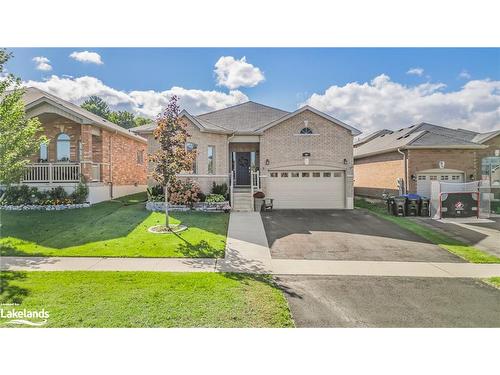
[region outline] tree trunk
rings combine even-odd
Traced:
[[[165,201],[165,205],[166,223],[166,228],[169,229],[169,220],[168,203],[168,183],[167,183],[164,188]]]

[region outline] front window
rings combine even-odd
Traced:
[[[61,161],[61,162],[70,160],[70,136],[64,133],[62,133],[58,135],[57,140],[57,161]]]
[[[198,173],[197,172],[197,155],[196,157],[197,151],[197,144],[189,142],[187,143],[186,144],[186,150],[191,153],[195,153],[195,156],[193,160],[192,171],[190,171],[194,174]]]
[[[208,174],[215,174],[215,146],[208,146],[208,156],[207,154],[208,161],[208,165],[207,170]]]
[[[44,142],[40,146],[39,158],[39,162],[47,162],[48,160],[48,144]]]
[[[138,164],[142,165],[144,162],[144,152],[143,150],[139,150],[138,152],[137,150],[137,164]]]

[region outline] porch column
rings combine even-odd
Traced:
[[[92,171],[91,173],[92,163],[92,125],[82,124],[81,127],[82,154],[83,158],[80,162],[81,162],[81,172],[85,179],[85,181],[90,182],[92,177]]]

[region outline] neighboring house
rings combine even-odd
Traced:
[[[49,140],[48,144],[43,144],[40,149],[32,158],[32,163],[27,166],[22,182],[46,190],[56,186],[62,186],[70,193],[81,180],[89,185],[89,202],[94,203],[146,190],[146,151],[147,143],[145,139],[76,105],[36,88],[27,88],[24,97],[27,117],[38,117],[43,127],[43,132]]]
[[[407,192],[416,193],[425,196],[430,196],[430,181],[435,180],[447,182],[462,182],[475,181],[480,179],[489,181],[495,195],[495,199],[500,199],[500,162],[500,130],[482,134],[462,129],[454,129],[423,123],[394,131],[386,130],[379,131],[361,139],[354,144],[354,183],[356,195],[380,198],[383,192],[394,194],[398,193],[397,180],[402,178],[407,188]]]
[[[344,123],[309,106],[302,107],[292,113],[253,102],[248,102],[231,107],[195,116],[183,110],[181,114],[188,127],[190,137],[187,147],[197,153],[196,162],[192,173],[180,176],[197,180],[205,193],[209,193],[213,183],[227,183],[230,188],[233,210],[248,210],[252,208],[253,200],[250,194],[257,190],[262,190],[268,198],[274,199],[274,208],[353,208],[352,168],[353,164],[353,135],[359,135],[359,131]],[[137,133],[148,137],[148,153],[154,153],[158,148],[158,142],[154,139],[153,132],[155,124],[134,128]],[[148,183],[153,186],[156,181],[149,179]],[[150,163],[149,171],[154,167]]]

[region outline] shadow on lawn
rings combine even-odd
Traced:
[[[26,272],[8,271],[0,271],[0,303],[5,304],[22,304],[23,298],[29,295],[29,290],[25,288],[12,284],[13,281],[22,280],[26,278]]]
[[[203,240],[196,244],[192,244],[177,234],[175,234],[183,243],[179,244],[176,249],[181,253],[187,258],[210,258],[219,257],[224,255],[224,249],[216,249],[215,247],[210,245],[207,241]]]

